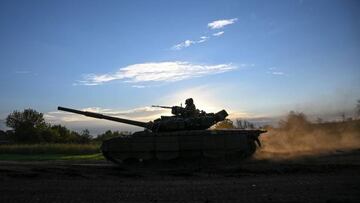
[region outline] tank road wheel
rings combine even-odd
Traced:
[[[247,149],[244,149],[233,154],[227,157],[228,160],[231,161],[242,161],[249,158],[255,153],[256,149],[256,145],[254,141],[250,140],[249,140]]]
[[[249,146],[248,150],[246,150],[244,154],[244,158],[248,158],[250,157],[255,153],[256,149],[256,145],[254,140],[250,140],[248,146]]]
[[[247,146],[248,146],[246,150],[244,151],[243,152],[243,158],[248,158],[252,156],[256,151],[257,147],[257,143],[260,147],[261,146],[260,142],[258,138],[258,136],[250,135],[252,136],[248,136],[248,141],[246,142],[248,142]]]
[[[117,160],[111,156],[111,153],[107,152],[102,152],[103,155],[107,160],[119,165],[119,164],[123,163],[121,161]]]

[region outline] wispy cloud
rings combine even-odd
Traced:
[[[201,39],[197,41],[197,43],[201,43],[207,41],[210,37],[205,36],[201,36],[200,38]]]
[[[286,73],[279,71],[275,71],[270,73],[273,75],[284,75]]]
[[[274,75],[281,76],[286,75],[283,71],[279,71],[276,67],[272,67],[268,68],[269,71],[268,72],[269,74]]]
[[[239,19],[235,18],[232,18],[234,19],[226,19],[218,20],[208,23],[208,27],[211,29],[220,29],[226,26],[234,23]]]
[[[217,32],[212,35],[214,36],[220,36],[224,34],[224,31],[219,31],[221,32]]]
[[[172,50],[179,50],[192,46],[192,45],[202,43],[208,41],[210,38],[210,36],[201,36],[199,40],[192,40],[188,39],[180,43],[176,44],[171,47]],[[208,27],[211,29],[219,29],[231,24],[235,23],[237,20],[237,18],[232,18],[234,19],[230,19],[218,20],[208,23]],[[220,32],[213,33],[212,36],[217,37],[218,37],[224,34],[224,31],[218,31]]]
[[[190,40],[185,40],[185,41],[175,45],[171,48],[174,50],[180,50],[180,49],[188,47],[197,42]]]
[[[145,88],[147,86],[141,85],[134,85],[131,87],[140,88]]]
[[[90,74],[84,75],[84,79],[75,84],[78,85],[100,85],[111,81],[118,80],[126,82],[137,83],[141,83],[139,87],[144,87],[144,84],[150,82],[170,82],[183,80],[191,78],[205,76],[205,75],[222,73],[236,69],[236,67],[231,64],[222,64],[212,65],[196,64],[180,61],[171,61],[169,62],[161,62],[145,63],[130,65],[119,69],[116,73],[100,74]]]
[[[185,40],[185,41],[175,45],[171,48],[174,50],[179,50],[190,46],[194,44],[202,43],[208,40],[211,37],[205,36],[201,36],[199,40],[195,41],[191,40]]]

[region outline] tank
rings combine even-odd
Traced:
[[[101,146],[101,150],[105,158],[117,164],[135,160],[137,161],[172,160],[181,158],[188,159],[201,159],[205,158],[216,159],[227,157],[235,157],[242,158],[251,156],[256,151],[257,145],[261,146],[259,139],[260,134],[266,132],[262,130],[249,130],[231,129],[221,130],[211,129],[210,127],[221,121],[225,120],[228,114],[224,109],[216,113],[208,113],[196,109],[191,100],[192,104],[186,103],[186,107],[178,106],[152,106],[154,107],[171,109],[173,116],[162,116],[154,121],[144,122],[109,116],[97,113],[62,107],[58,106],[58,110],[69,112],[99,119],[103,119],[145,128],[143,131],[136,132],[129,136],[124,136],[112,138],[104,141]]]

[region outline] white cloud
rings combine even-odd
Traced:
[[[124,67],[118,70],[117,72],[108,74],[92,74],[84,75],[84,79],[78,82],[77,85],[98,85],[115,80],[119,80],[127,82],[135,83],[158,82],[167,82],[178,81],[191,78],[204,76],[205,75],[222,73],[236,69],[236,67],[230,64],[205,65],[201,64],[194,64],[187,62],[177,61],[169,62],[159,62],[136,64]],[[137,87],[144,87],[144,84],[141,84]]]
[[[219,31],[221,32],[214,33],[213,36],[220,36],[224,34],[224,31]]]
[[[171,48],[174,50],[180,50],[180,49],[188,47],[197,42],[190,40],[185,40],[185,41],[175,45]]]
[[[199,40],[190,40],[188,39],[180,43],[176,44],[171,47],[172,50],[180,50],[184,48],[190,47],[192,45],[202,43],[209,40],[211,38],[208,36],[201,36]],[[232,24],[236,22],[238,18],[235,18],[231,19],[217,20],[210,23],[208,23],[208,27],[212,29],[219,29],[224,27],[224,26]],[[213,34],[212,35],[216,37],[220,36],[224,34],[224,31],[220,31]]]
[[[278,71],[274,71],[270,73],[273,75],[284,75],[284,72]]]
[[[224,27],[225,26],[235,23],[237,20],[237,18],[232,18],[234,19],[229,19],[217,20],[210,23],[208,23],[208,27],[211,29],[219,29]]]
[[[175,45],[172,48],[172,50],[180,50],[184,48],[186,48],[194,44],[202,43],[208,40],[211,37],[205,36],[201,36],[199,40],[195,41],[191,40],[185,40],[185,41]]]
[[[147,86],[141,85],[134,85],[131,87],[140,88],[138,89],[144,88]]]
[[[205,36],[201,36],[200,38],[201,39],[197,41],[197,43],[201,43],[207,41],[210,37]]]
[[[269,74],[280,76],[286,75],[284,72],[280,71],[279,71],[277,67],[271,67],[267,69],[269,70],[268,73]]]

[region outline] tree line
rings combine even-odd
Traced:
[[[14,111],[7,116],[6,121],[6,125],[12,129],[5,132],[0,129],[0,144],[4,139],[14,143],[76,143],[83,144],[93,142],[100,142],[104,140],[119,136],[128,136],[131,132],[108,131],[95,137],[91,136],[89,130],[85,129],[79,133],[75,131],[70,130],[64,126],[60,125],[53,125],[45,121],[43,114],[31,109],[26,109],[23,111]],[[280,129],[284,129],[296,127],[307,127],[311,126],[309,121],[303,113],[298,113],[291,111],[285,120],[280,120],[279,125]],[[255,125],[245,120],[237,119],[234,122],[229,119],[225,119],[224,121],[217,123],[213,128],[218,129],[235,128],[240,129],[256,129]],[[360,119],[360,100],[358,100],[355,110],[357,119]],[[317,123],[323,123],[322,119],[318,117]],[[263,126],[264,129],[273,128],[270,126]]]
[[[89,130],[85,129],[79,133],[75,131],[70,130],[64,126],[60,125],[53,125],[45,121],[43,114],[36,111],[32,109],[26,109],[23,111],[14,111],[7,116],[6,121],[6,125],[12,129],[5,132],[0,130],[0,136],[8,140],[13,143],[25,143],[29,144],[38,143],[69,143],[86,144],[92,142],[102,141],[113,137],[120,136],[128,134],[127,132],[123,132],[113,131],[115,132],[109,130],[102,134],[101,134],[94,138],[90,134]]]

